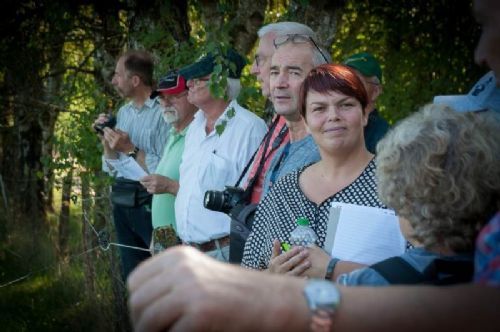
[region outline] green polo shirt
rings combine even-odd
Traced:
[[[159,163],[156,170],[156,174],[165,176],[173,180],[179,181],[179,167],[180,165],[185,142],[185,135],[189,126],[179,133],[172,127],[170,130],[167,142],[162,158]],[[176,229],[175,214],[174,205],[175,207],[175,196],[169,193],[157,194],[153,195],[152,208],[152,218],[153,228],[155,228],[170,225]]]

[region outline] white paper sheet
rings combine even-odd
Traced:
[[[137,181],[144,176],[148,175],[147,174],[142,167],[138,164],[134,158],[130,157],[122,159],[106,159],[106,162],[117,172],[117,176],[120,176],[128,179]]]
[[[330,218],[327,230],[327,237],[325,243],[325,249],[334,257],[344,260],[370,265],[390,257],[397,256],[404,253],[406,245],[406,241],[403,236],[400,229],[398,219],[392,210],[341,203],[333,202],[330,214]]]

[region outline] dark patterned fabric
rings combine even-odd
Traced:
[[[495,287],[500,287],[500,210],[482,230],[479,235],[476,242],[476,249],[475,262],[476,266],[475,271],[475,282],[479,284],[487,285]]]
[[[290,234],[296,226],[295,220],[300,217],[307,217],[310,222],[310,226],[316,233],[318,237],[318,247],[324,247],[327,223],[332,202],[340,202],[373,207],[386,208],[379,200],[377,196],[377,188],[375,178],[375,163],[373,159],[358,178],[349,185],[323,202],[319,206],[308,199],[299,187],[299,176],[308,166],[282,177],[272,188],[258,207],[253,225],[253,229],[246,243],[241,266],[257,269],[266,269],[271,256],[273,239],[277,239],[288,242]]]

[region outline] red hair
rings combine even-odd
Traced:
[[[299,97],[300,113],[305,119],[306,111],[307,95],[310,90],[324,94],[334,91],[357,99],[360,103],[363,110],[363,115],[368,102],[368,98],[366,90],[361,80],[353,69],[347,66],[339,64],[322,64],[312,69],[302,84]]]

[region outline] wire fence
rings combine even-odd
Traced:
[[[37,247],[35,239],[30,243],[29,233],[21,231],[14,225],[7,225],[5,241],[0,241],[0,259],[7,257],[13,262],[14,269],[7,271],[2,271],[0,275],[0,292],[14,292],[36,283],[40,280],[50,280],[55,284],[61,283],[61,287],[80,289],[79,294],[75,298],[75,308],[83,301],[91,312],[94,322],[86,322],[85,326],[91,326],[90,330],[101,331],[105,330],[116,331],[126,331],[130,330],[126,301],[126,288],[120,270],[118,247],[125,245],[115,242],[109,200],[106,189],[100,196],[91,194],[89,183],[83,182],[77,195],[72,195],[73,208],[71,214],[70,222],[73,224],[72,241],[67,255],[53,257],[47,260],[37,259],[45,249],[41,247]],[[144,248],[128,247],[135,250],[149,250]],[[27,323],[34,318],[26,318]],[[16,232],[25,234],[15,236]],[[0,313],[1,321],[5,318]]]

